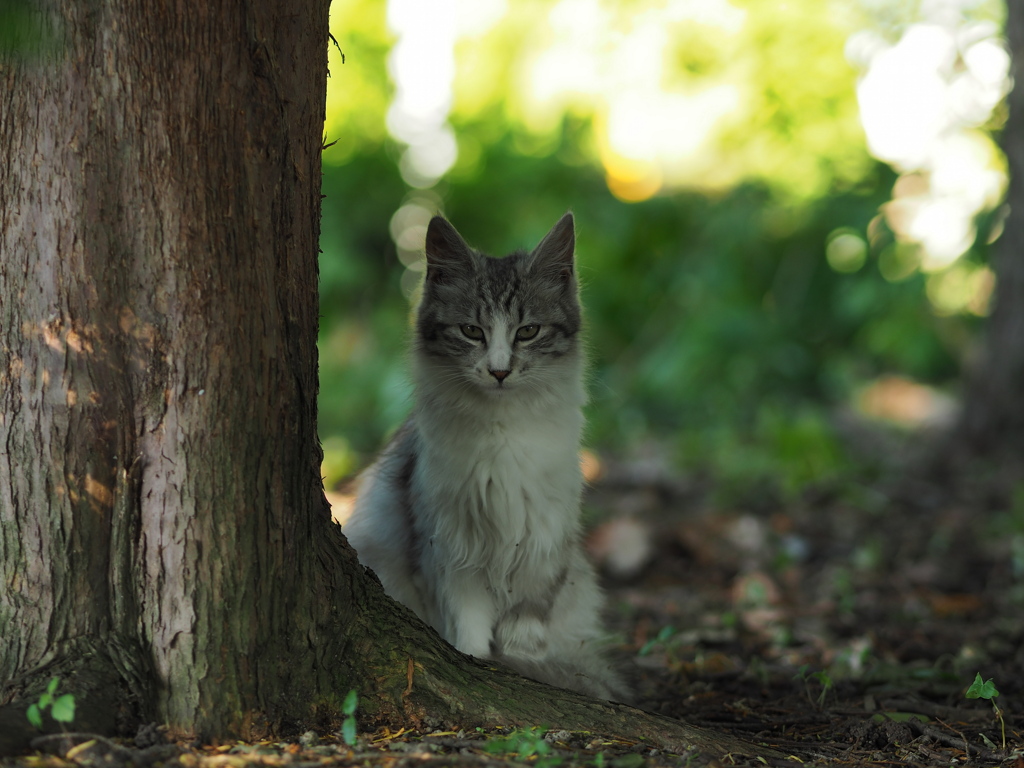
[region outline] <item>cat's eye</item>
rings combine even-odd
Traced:
[[[540,329],[540,325],[526,325],[521,327],[516,331],[515,338],[518,341],[526,341],[536,337]]]
[[[461,325],[460,328],[463,334],[468,338],[474,340],[482,340],[484,337],[484,333],[482,329],[477,326],[466,324],[468,325]]]

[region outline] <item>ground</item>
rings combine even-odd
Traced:
[[[656,543],[632,581],[609,591],[619,607],[619,625],[641,668],[645,708],[766,744],[803,762],[843,765],[948,765],[966,761],[1024,763],[1024,744],[1018,731],[1024,704],[1024,622],[1020,618],[1024,556],[1021,498],[991,491],[1008,485],[998,476],[958,481],[955,492],[917,459],[890,458],[893,463],[869,483],[841,483],[801,494],[787,501],[750,497],[730,510],[714,503],[708,489],[667,476],[642,484],[627,481],[652,472],[626,468],[593,491],[592,504],[623,511],[604,527],[619,526],[622,540],[643,541],[636,529],[648,526]],[[1000,692],[993,700],[965,696],[978,673]],[[998,705],[1005,727],[1006,749],[992,702]]]
[[[197,768],[360,765],[373,767],[521,765],[610,768],[693,765],[945,766],[959,764],[1024,766],[1024,619],[1024,495],[1012,492],[1017,475],[978,464],[966,472],[924,462],[899,439],[884,445],[873,469],[785,495],[772,487],[722,490],[716,483],[667,470],[657,449],[647,461],[595,460],[588,471],[594,479],[585,505],[592,530],[587,542],[605,574],[613,639],[634,675],[641,707],[774,748],[778,756],[668,754],[606,734],[549,732],[541,722],[531,731],[366,732],[347,745],[343,734],[307,733],[293,742],[205,746],[164,744],[156,729],[141,733],[137,743],[54,737],[39,742],[39,755],[15,763],[50,768],[91,764]],[[978,674],[1000,693],[992,699],[966,697]]]

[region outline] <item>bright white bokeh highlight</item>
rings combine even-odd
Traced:
[[[566,112],[576,107],[595,118],[601,162],[606,168],[613,191],[628,199],[645,199],[665,184],[694,178],[707,161],[707,147],[730,117],[737,118],[743,102],[739,85],[702,76],[684,84],[672,76],[674,35],[681,25],[697,24],[734,34],[742,28],[747,14],[726,0],[671,0],[635,10],[600,0],[558,0],[540,11],[534,45],[527,49],[515,75],[523,120],[537,135],[547,133]],[[507,17],[508,0],[388,0],[388,27],[397,37],[389,58],[389,70],[396,91],[386,119],[389,133],[407,146],[399,163],[404,180],[413,188],[430,189],[458,160],[458,142],[448,120],[453,105],[456,74],[456,47],[460,40],[484,35]]]
[[[461,37],[483,34],[505,14],[506,0],[388,0],[387,13],[388,28],[397,36],[388,59],[389,73],[395,86],[395,94],[386,117],[388,132],[407,146],[398,165],[404,179],[413,188],[430,188],[455,164],[459,153],[456,138],[448,120],[453,101],[453,85],[456,73],[455,45]]]
[[[856,92],[870,152],[903,174],[894,189],[893,199],[885,208],[886,221],[901,242],[918,246],[916,268],[929,274],[947,270],[976,242],[976,216],[997,206],[1004,196],[1007,181],[1000,152],[985,127],[1010,88],[1010,57],[995,24],[967,21],[970,0],[949,0],[922,4],[922,20],[908,26],[894,43],[875,31],[865,31],[850,37],[846,55],[864,71]],[[929,292],[937,309],[945,313],[954,304],[947,298],[954,293],[950,277],[945,279],[942,295],[948,299],[936,302],[937,288]],[[971,276],[970,284],[983,291],[991,280]],[[975,310],[980,302],[963,298],[958,305]],[[963,269],[950,274],[968,279]]]
[[[693,78],[687,83],[673,76],[673,44],[679,25],[699,24],[733,34],[743,26],[747,13],[724,0],[673,0],[631,13],[600,0],[560,0],[551,7],[544,26],[545,39],[530,53],[524,69],[522,117],[537,133],[549,130],[565,112],[578,108],[595,116],[599,152],[612,191],[623,200],[642,200],[658,192],[664,184],[685,184],[698,176],[709,144],[726,121],[740,114],[742,95],[735,82],[721,82],[712,77]]]

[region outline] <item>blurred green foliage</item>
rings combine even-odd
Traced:
[[[57,51],[57,35],[51,18],[31,0],[0,0],[0,64],[6,58],[32,60]]]
[[[476,63],[465,72],[503,73],[475,78],[460,71],[453,122],[461,151],[455,167],[432,191],[440,207],[472,245],[496,256],[535,243],[567,208],[577,215],[579,266],[588,321],[591,397],[588,442],[620,454],[649,439],[668,445],[679,462],[709,469],[743,489],[768,481],[786,495],[845,472],[849,463],[833,426],[832,414],[846,406],[857,387],[883,373],[900,373],[920,381],[947,384],[955,379],[977,322],[963,316],[937,316],[926,297],[923,277],[916,272],[895,280],[884,278],[878,258],[892,251],[893,239],[878,215],[896,176],[867,155],[856,121],[855,75],[842,58],[843,33],[822,2],[802,0],[775,14],[751,2],[743,4],[752,20],[724,50],[695,50],[680,58],[680,77],[697,77],[729,67],[745,71],[747,120],[723,127],[712,150],[730,163],[728,184],[663,192],[640,203],[624,203],[611,193],[598,154],[598,113],[568,104],[556,122],[537,132],[521,114],[522,102],[510,89],[517,58],[528,41],[515,31],[526,25],[518,11],[463,53]],[[332,81],[351,103],[329,115],[327,140],[340,143],[324,153],[320,434],[349,458],[336,462],[329,481],[370,456],[411,407],[405,353],[410,307],[399,286],[404,270],[388,231],[391,217],[411,193],[396,168],[400,148],[385,136],[383,112],[389,95],[383,60],[388,42],[381,4],[352,0],[340,6],[333,31],[348,59],[331,61]],[[838,271],[825,259],[826,246],[837,233],[861,237],[868,258]],[[545,4],[512,4],[529,14]],[[970,258],[985,260],[983,245]]]

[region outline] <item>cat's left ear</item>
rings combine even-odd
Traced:
[[[472,259],[471,250],[459,233],[446,219],[439,215],[433,217],[429,223],[426,235],[425,252],[427,267],[427,283],[449,284],[458,276],[471,269]]]
[[[574,271],[575,232],[574,219],[572,212],[567,212],[552,228],[532,252],[530,256],[531,268],[568,282],[572,278]]]

